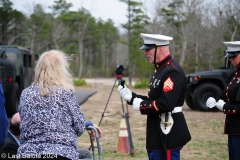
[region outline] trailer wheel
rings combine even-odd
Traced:
[[[192,97],[192,100],[195,107],[201,111],[218,111],[217,108],[214,107],[214,108],[210,110],[206,105],[206,102],[209,97],[219,98],[220,95],[222,91],[221,88],[216,85],[212,83],[205,83],[203,84],[202,84],[194,90]]]
[[[13,88],[12,92],[6,97],[6,109],[7,115],[8,117],[12,117],[17,111],[18,113],[18,108],[20,95],[18,83],[15,82]]]

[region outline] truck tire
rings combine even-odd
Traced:
[[[196,108],[193,103],[191,94],[189,90],[187,90],[185,97],[185,101],[188,107],[193,110],[196,110]]]
[[[210,110],[206,105],[206,102],[209,97],[219,98],[220,95],[222,91],[220,87],[219,88],[216,84],[210,83],[206,83],[199,85],[194,91],[192,96],[192,100],[194,105],[198,110],[203,111],[218,111],[217,108],[214,108]]]
[[[18,108],[20,95],[18,83],[15,82],[13,88],[12,92],[10,93],[8,97],[6,97],[6,109],[7,115],[8,117],[12,117],[17,111],[18,113]]]

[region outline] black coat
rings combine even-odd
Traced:
[[[8,158],[5,159],[11,159],[13,160],[17,158],[10,158],[12,157],[16,157],[17,155],[17,151],[19,147],[18,143],[16,141],[10,133],[8,131],[7,137],[3,146],[0,151],[0,156],[3,152],[4,153],[8,155]]]
[[[160,125],[159,116],[162,113],[171,112],[175,107],[179,106],[183,106],[186,90],[186,77],[180,65],[170,56],[169,56],[155,66],[156,69],[154,74],[150,81],[149,85],[149,89],[148,96],[144,96],[133,93],[132,99],[130,103],[131,105],[134,98],[137,97],[142,98],[143,100],[140,105],[140,113],[147,116],[146,150],[163,150],[163,144],[166,143],[166,149],[172,149],[182,147],[189,141],[191,140],[191,136],[186,123],[185,118],[182,112],[174,113],[172,115],[174,122],[173,126],[169,134],[165,135],[162,132],[159,126]]]
[[[240,68],[239,68],[233,72],[228,78],[228,81],[226,86],[220,98],[221,99],[225,101],[226,103],[223,107],[223,112],[226,114],[224,132],[225,134],[236,135],[240,135]]]

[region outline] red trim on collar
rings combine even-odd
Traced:
[[[170,56],[167,56],[167,57],[157,64],[154,65],[155,69],[159,70],[161,68],[168,63],[174,59]]]

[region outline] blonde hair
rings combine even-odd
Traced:
[[[66,54],[60,51],[56,50],[51,50],[43,53],[40,57],[36,65],[35,70],[35,75],[33,84],[35,84],[39,83],[39,86],[40,94],[44,96],[48,96],[56,91],[53,89],[56,87],[60,87],[66,90],[71,91],[69,90],[74,90],[72,75],[69,68],[69,64],[68,62],[70,59]]]

